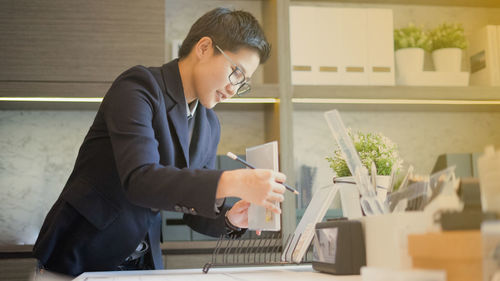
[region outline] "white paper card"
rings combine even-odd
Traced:
[[[275,141],[258,146],[252,147],[246,149],[246,161],[257,168],[268,169],[275,171],[279,171],[278,158],[278,144],[276,140]],[[248,211],[248,228],[252,230],[279,231],[281,226],[280,219],[280,215],[267,210],[261,206],[251,204]],[[279,207],[279,201],[275,204]]]

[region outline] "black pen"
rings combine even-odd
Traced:
[[[227,155],[230,158],[239,162],[248,167],[252,169],[256,169],[257,168],[244,160],[238,157],[238,156],[231,152],[228,152]],[[288,185],[285,183],[280,183],[285,186],[286,189],[294,193],[295,194],[299,194],[299,192],[292,187]]]

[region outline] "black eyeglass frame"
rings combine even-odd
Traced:
[[[245,74],[229,56],[217,45],[215,43],[215,46],[221,53],[231,64],[234,68],[234,70],[229,74],[228,79],[231,84],[235,86],[240,85],[237,90],[236,93],[238,96],[242,96],[249,93],[251,91],[251,87],[249,83],[247,81]],[[234,82],[232,78],[235,74],[238,75],[237,72],[241,72],[242,79],[239,81]]]

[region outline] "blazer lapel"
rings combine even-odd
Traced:
[[[171,105],[166,104],[167,114],[173,125],[178,139],[181,146],[186,164],[189,168],[189,136],[187,118],[185,106],[186,102],[184,95],[184,92],[178,66],[178,61],[174,60],[166,64],[162,68],[162,75],[165,83],[166,93],[175,104]],[[167,104],[167,99],[164,100]]]
[[[190,162],[192,164],[203,165],[202,161],[203,161],[207,153],[209,147],[209,143],[211,139],[211,127],[206,117],[206,108],[199,103],[195,115],[196,121],[189,152]],[[198,168],[202,168],[201,166]]]

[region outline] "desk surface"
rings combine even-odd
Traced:
[[[129,281],[133,280],[140,281],[157,281],[161,280],[194,281],[200,280],[209,281],[245,281],[250,280],[265,281],[269,280],[276,281],[282,280],[291,281],[308,280],[321,281],[325,280],[334,281],[361,281],[360,275],[350,276],[338,276],[316,272],[313,270],[311,265],[301,265],[297,266],[279,266],[257,267],[218,268],[213,268],[205,275],[201,269],[155,270],[145,271],[98,272],[84,273],[73,280],[82,281],[120,281],[125,280]]]

